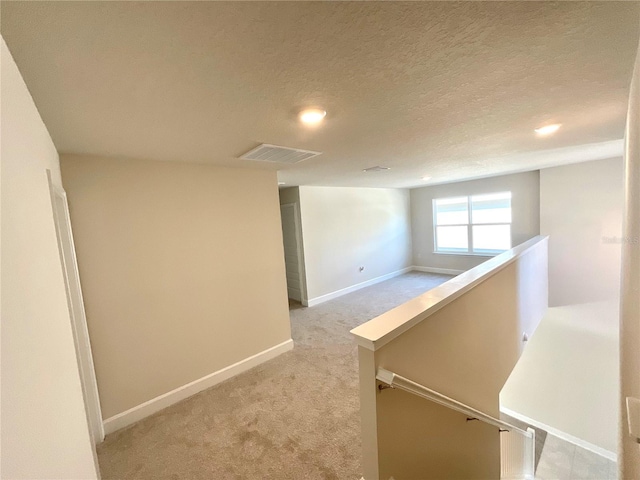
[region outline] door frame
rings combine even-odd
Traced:
[[[94,445],[102,442],[105,436],[94,364],[88,329],[73,237],[66,193],[63,189],[53,184],[50,169],[47,173],[60,258],[62,267],[73,336],[89,432]]]
[[[282,221],[282,211],[284,207],[293,207],[294,225],[296,244],[296,252],[298,263],[298,272],[300,287],[301,299],[301,303],[306,306],[308,303],[306,287],[306,273],[304,261],[304,257],[302,235],[300,216],[299,207],[297,202],[292,203],[280,204],[281,216],[281,223]]]

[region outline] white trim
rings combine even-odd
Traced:
[[[475,223],[473,217],[474,210],[473,205],[473,198],[485,195],[495,195],[508,194],[509,198],[509,209],[511,210],[512,191],[505,191],[486,194],[478,193],[466,195],[436,198],[432,199],[432,212],[434,244],[434,249],[433,254],[455,255],[462,256],[475,256],[490,257],[498,255],[510,249],[513,242],[511,226],[513,221],[505,222]],[[476,250],[473,245],[473,227],[478,226],[501,226],[504,225],[509,226],[509,230],[510,248],[504,250],[480,249]],[[437,215],[437,202],[441,200],[455,199],[466,198],[468,218],[467,223],[453,224],[445,224],[439,225]],[[449,249],[443,248],[442,250],[438,250],[438,227],[465,227],[467,232],[467,250]]]
[[[123,412],[104,420],[104,429],[106,434],[111,433],[134,423],[165,408],[248,370],[293,349],[293,340],[290,339],[215,372],[161,395]]]
[[[358,290],[384,281],[409,272],[413,270],[413,267],[408,267],[366,281],[317,297],[309,299],[305,303],[303,298],[303,305],[311,307],[319,304]]]
[[[443,274],[458,275],[464,273],[466,270],[449,269],[432,267],[416,266],[411,267],[413,271],[416,271],[430,273]]]
[[[537,427],[561,439],[585,449],[604,457],[615,462],[617,461],[617,454],[603,448],[564,432],[538,421],[532,419],[526,416],[501,406],[499,410],[503,413],[535,427]]]
[[[466,256],[473,257],[481,257],[490,258],[494,257],[507,250],[502,251],[497,251],[494,253],[479,253],[459,252],[432,251],[432,254],[437,255],[455,256],[462,257]]]
[[[308,307],[314,306],[360,289],[395,277],[413,271],[418,271],[428,273],[444,274],[453,275],[458,275],[463,273],[467,270],[446,269],[433,267],[411,266],[358,284],[318,297],[312,299],[302,298],[301,302],[303,306]]]
[[[74,244],[66,193],[63,189],[53,184],[51,172],[48,168],[46,172],[50,193],[50,197],[62,272],[64,279],[68,310],[74,344],[79,377],[82,393],[88,432],[91,439],[91,446],[94,463],[98,478],[101,478],[97,453],[95,445],[104,440],[104,431],[92,353],[87,324]]]

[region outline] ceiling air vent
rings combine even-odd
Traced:
[[[267,144],[262,144],[239,157],[240,159],[292,164],[300,162],[319,155],[323,152],[318,152],[291,148]]]
[[[373,167],[366,168],[362,171],[365,172],[373,172],[386,171],[391,169],[389,167],[375,166]]]

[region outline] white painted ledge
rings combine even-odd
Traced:
[[[548,236],[537,236],[473,268],[413,299],[351,330],[358,345],[373,351],[377,350],[456,299],[474,287],[497,273],[539,244],[548,242]]]
[[[123,428],[174,404],[263,363],[293,349],[293,340],[288,340],[199,379],[159,396],[121,413],[104,420],[104,429],[106,435]]]

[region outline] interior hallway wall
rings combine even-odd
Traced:
[[[621,157],[545,169],[540,171],[540,230],[542,235],[549,235],[549,306],[558,306],[597,301],[615,300],[619,299],[623,200],[623,162]]]
[[[312,302],[335,293],[394,273],[411,266],[411,236],[409,190],[396,189],[329,187],[301,186],[299,190],[308,298]]]
[[[93,448],[85,411],[63,274],[46,171],[50,169],[53,184],[61,186],[58,156],[54,145],[3,39],[1,45],[1,170],[1,308],[2,312],[1,333],[1,469],[2,479],[41,478],[88,479],[97,477]]]
[[[108,418],[288,341],[291,337],[286,291],[283,250],[276,173],[262,170],[225,168],[199,164],[66,156],[61,157],[63,181],[68,197],[103,414]]]
[[[640,447],[637,443],[637,439],[628,434],[628,419],[625,400],[629,397],[640,399],[640,50],[638,50],[636,58],[630,92],[625,137],[624,168],[624,181],[625,195],[622,254],[620,336],[620,366],[621,386],[620,390],[619,457],[619,478],[640,478]]]

